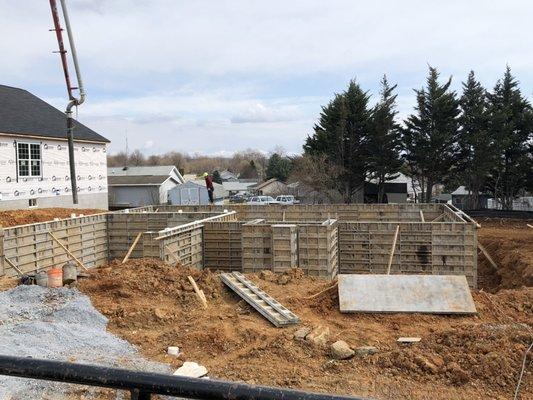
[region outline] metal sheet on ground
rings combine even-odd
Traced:
[[[340,274],[338,278],[340,311],[345,313],[356,312],[391,313],[401,312],[416,313],[455,314],[473,314],[477,312],[465,276],[401,275],[374,275],[352,274]]]

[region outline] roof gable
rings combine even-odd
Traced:
[[[0,85],[0,133],[57,138],[66,138],[66,115],[49,104],[27,91],[22,89]],[[77,121],[75,121],[74,134],[74,139],[101,142],[109,142],[109,140]]]

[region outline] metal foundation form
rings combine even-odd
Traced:
[[[94,215],[0,229],[0,276],[17,276],[18,272],[29,273],[65,263],[70,257],[48,232],[53,233],[71,253],[88,267],[95,267],[106,263],[111,259],[124,257],[140,233],[140,238],[131,253],[130,258],[152,257],[197,268],[208,268],[229,271],[255,272],[267,269],[276,272],[285,271],[295,266],[302,268],[307,274],[331,279],[339,273],[374,274],[386,273],[392,245],[396,230],[398,234],[391,266],[392,274],[465,275],[470,287],[476,287],[477,275],[477,223],[461,211],[444,204],[355,204],[351,205],[283,205],[260,206],[238,205],[216,206],[152,206]]]

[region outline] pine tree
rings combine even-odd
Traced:
[[[314,134],[307,138],[304,148],[306,154],[314,156],[324,155],[327,162],[331,168],[338,171],[335,181],[337,185],[337,189],[346,203],[351,203],[358,191],[362,190],[369,171],[368,136],[370,124],[370,112],[368,108],[369,97],[368,93],[363,91],[353,79],[346,90],[341,94],[337,94],[327,106],[323,107],[319,122],[314,128]]]
[[[212,174],[212,175],[213,182],[220,184],[222,184],[222,179],[219,171],[218,170],[214,170]]]
[[[431,199],[433,186],[437,183],[443,183],[455,173],[461,154],[458,143],[459,133],[458,117],[459,113],[459,103],[454,92],[450,90],[451,78],[444,84],[438,83],[439,73],[435,68],[430,67],[427,82],[427,87],[419,90],[415,90],[417,99],[416,113],[411,115],[404,123],[405,127],[402,131],[402,139],[405,150],[405,159],[409,165],[410,170],[416,175],[417,180],[423,183],[423,201],[430,203]]]
[[[378,203],[383,203],[385,192],[385,182],[396,178],[402,165],[400,153],[401,149],[401,134],[395,119],[397,112],[395,109],[395,103],[397,95],[392,95],[397,85],[390,87],[385,75],[381,82],[381,87],[380,100],[373,110],[372,115],[369,142],[369,162],[371,174],[371,178],[377,179],[378,185]]]
[[[285,183],[291,172],[292,166],[292,162],[287,158],[282,156],[277,153],[273,153],[269,159],[266,171],[267,179],[275,178]]]
[[[489,131],[494,140],[497,156],[497,161],[489,176],[487,187],[502,205],[504,210],[513,210],[513,200],[522,189],[526,189],[530,185],[533,166],[532,155],[533,125],[533,113],[531,105],[521,93],[516,80],[512,75],[508,66],[503,78],[498,81],[492,93],[488,95],[489,107]]]
[[[459,141],[463,155],[462,181],[465,182],[467,187],[471,194],[469,201],[468,207],[472,209],[477,209],[482,208],[479,199],[479,194],[485,184],[486,178],[495,163],[494,142],[488,131],[489,116],[487,109],[487,96],[486,91],[476,79],[473,70],[468,75],[467,81],[463,85],[463,92],[460,102],[461,111],[460,122],[461,125]]]

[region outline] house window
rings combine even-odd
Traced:
[[[37,207],[37,199],[35,198],[31,198],[33,199],[29,199],[29,207]]]
[[[36,143],[17,143],[18,159],[18,170],[19,176],[24,177],[32,177],[41,176],[41,149],[40,144]]]

